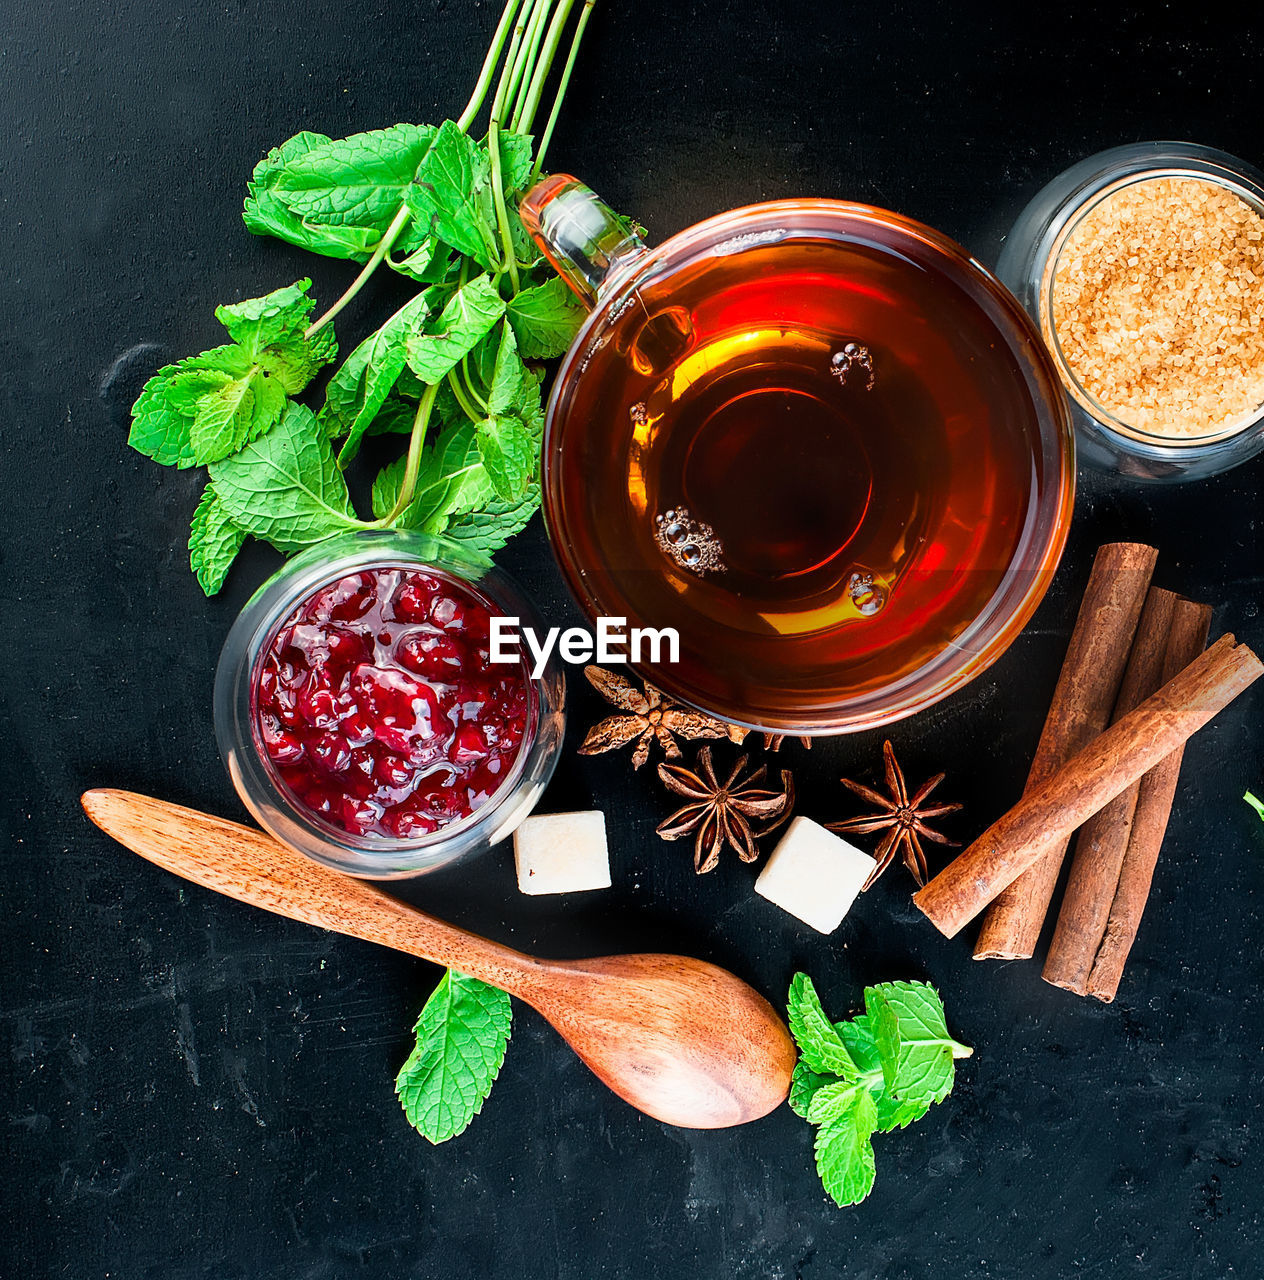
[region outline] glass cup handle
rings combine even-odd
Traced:
[[[524,196],[519,210],[524,226],[555,269],[588,308],[594,306],[606,282],[623,267],[641,256],[647,247],[612,210],[586,186],[570,175],[554,174],[540,181]]]

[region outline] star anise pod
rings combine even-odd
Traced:
[[[633,741],[637,743],[632,758],[633,769],[639,769],[648,759],[651,742],[657,740],[668,759],[680,759],[682,754],[675,735],[688,739],[722,739],[730,736],[730,727],[722,721],[679,706],[651,684],[645,681],[643,692],[621,675],[591,665],[585,668],[585,676],[602,697],[625,714],[607,717],[591,728],[578,750],[580,754],[593,755],[616,749]]]
[[[862,888],[868,889],[893,862],[897,851],[901,851],[903,863],[913,876],[919,887],[925,885],[929,874],[926,858],[919,837],[948,846],[957,844],[929,827],[927,820],[961,810],[959,803],[941,804],[925,807],[925,801],[946,775],[938,773],[910,795],[890,741],[886,741],[883,748],[888,796],[846,778],[839,779],[843,785],[876,808],[878,814],[827,824],[829,830],[839,833],[887,832],[874,853],[877,865]]]
[[[781,770],[781,792],[761,787],[767,768],[762,765],[747,775],[748,757],[740,756],[726,781],[721,784],[713,766],[710,746],[700,748],[696,768],[659,763],[658,775],[667,788],[688,802],[657,827],[657,833],[668,841],[694,833],[694,863],[697,874],[707,873],[716,866],[724,846],[733,847],[742,861],[751,863],[758,855],[758,839],[776,829],[789,818],[795,802],[792,774],[787,770]]]
[[[773,734],[764,732],[763,737],[763,745],[765,750],[771,753],[779,752],[787,734]],[[812,738],[808,736],[800,736],[798,740],[805,749],[810,750],[812,745]]]

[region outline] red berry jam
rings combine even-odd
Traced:
[[[424,836],[473,813],[498,790],[510,772],[526,732],[530,688],[525,666],[488,663],[490,618],[488,604],[464,584],[433,571],[388,568],[365,570],[326,585],[302,603],[275,634],[259,665],[254,702],[257,736],[275,772],[298,805],[329,824],[356,836],[411,838]]]

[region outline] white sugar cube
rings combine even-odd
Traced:
[[[820,932],[828,935],[838,927],[876,865],[875,860],[806,817],[795,817],[771,854],[755,885],[756,892]]]
[[[609,887],[611,883],[604,814],[600,810],[528,816],[514,832],[514,848],[519,888],[524,894],[535,895],[575,892]]]

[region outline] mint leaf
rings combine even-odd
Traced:
[[[471,385],[479,394],[485,402],[490,395],[496,362],[504,336],[504,328],[503,321],[498,321],[469,353],[464,359],[464,371]]]
[[[319,415],[322,428],[330,437],[347,436],[337,460],[344,469],[358,451],[361,439],[371,425],[405,367],[407,337],[426,317],[428,310],[426,297],[422,293],[409,301],[348,356],[326,389],[326,402]]]
[[[175,379],[178,389],[196,394],[188,433],[195,461],[202,465],[225,458],[271,428],[285,410],[288,390],[301,391],[319,366],[303,347],[292,357],[286,348],[271,348],[260,353],[253,363],[246,348],[236,345],[219,349],[223,366],[180,375]],[[302,338],[291,341],[302,344]]]
[[[371,493],[371,509],[376,520],[384,520],[393,509],[398,498],[407,460],[405,456],[401,456],[381,469],[373,482]]]
[[[487,218],[482,200],[490,180],[490,162],[487,152],[450,120],[441,125],[433,142],[416,167],[415,178],[401,194],[419,226],[459,252],[474,259],[485,269],[491,269],[495,258],[495,233]]]
[[[197,412],[190,427],[190,440],[196,460],[201,464],[216,460],[232,453],[271,425],[277,415],[268,416],[266,409],[259,414],[259,429],[251,431],[256,422],[254,393],[251,387],[252,375],[241,379],[228,381],[218,389],[207,393],[199,399]],[[280,401],[284,404],[284,392]]]
[[[298,335],[278,341],[259,354],[257,363],[268,376],[278,379],[287,395],[296,395],[304,389],[323,365],[331,362],[337,357],[338,349],[332,326],[326,324],[311,339]]]
[[[416,246],[395,254],[387,254],[387,265],[400,274],[425,284],[434,284],[446,280],[452,269],[453,260],[451,250],[429,237],[425,237]]]
[[[533,166],[533,136],[501,130],[498,134],[502,182],[506,198],[519,192],[525,187]]]
[[[510,207],[506,212],[513,250],[521,268],[530,270],[543,263],[543,255],[539,247],[527,231],[516,207]]]
[[[899,1032],[895,1011],[878,992],[876,988],[866,988],[865,995],[867,1018],[880,1060],[884,1084],[887,1091],[893,1091],[898,1067],[900,1043]]]
[[[269,542],[283,552],[293,552],[336,533],[360,526],[351,508],[347,487],[310,409],[292,402],[274,428],[235,454],[210,465],[211,483],[229,518],[245,532]]]
[[[873,1148],[870,1140],[876,1126],[877,1114],[873,1099],[866,1089],[854,1089],[852,1104],[818,1128],[814,1146],[817,1170],[825,1190],[840,1208],[857,1203],[866,1197],[872,1188],[876,1172]]]
[[[452,296],[430,332],[413,332],[406,341],[407,363],[415,375],[428,385],[437,383],[487,335],[504,313],[505,306],[489,276],[483,275],[468,283]]]
[[[793,1111],[801,1117],[807,1119],[811,1102],[816,1093],[823,1087],[836,1081],[834,1076],[813,1071],[801,1058],[796,1064],[793,1071],[788,1101]]]
[[[418,168],[436,139],[437,131],[431,126],[401,124],[319,144],[288,158],[269,184],[269,189],[300,219],[314,219],[325,225],[343,225],[376,229],[381,237],[395,217]]]
[[[509,995],[502,991],[449,969],[425,1005],[415,1026],[416,1044],[397,1076],[396,1091],[409,1122],[429,1141],[437,1145],[462,1132],[478,1114],[500,1070],[510,1034],[512,1011]]]
[[[862,1074],[874,1078],[878,1088],[883,1086],[881,1060],[868,1015],[861,1014],[848,1021],[835,1023],[836,1029]]]
[[[416,404],[405,400],[393,391],[383,403],[366,430],[366,435],[401,434],[410,434],[413,426],[417,408]]]
[[[184,359],[159,374],[169,373],[176,405],[179,411],[191,418],[196,415],[199,402],[206,395],[222,388],[229,382],[247,374],[252,366],[251,356],[235,344],[227,344]]]
[[[1243,800],[1252,807],[1259,817],[1264,821],[1264,803],[1251,792],[1249,790],[1243,795]]]
[[[186,468],[196,465],[190,438],[190,418],[180,411],[175,391],[165,370],[146,383],[132,409],[132,420],[128,438],[129,445],[160,464]]]
[[[128,444],[161,464],[187,468],[197,463],[190,437],[191,428],[201,398],[220,389],[249,368],[250,359],[240,348],[230,344],[161,368],[147,381],[132,408],[132,420]]]
[[[286,389],[282,378],[255,364],[239,377],[203,394],[198,400],[194,417],[190,425],[190,444],[198,464],[208,464],[229,456],[270,429],[284,412],[287,402]]]
[[[516,336],[520,354],[529,359],[544,359],[559,356],[567,350],[582,325],[587,313],[573,293],[561,278],[555,277],[543,284],[523,289],[508,303],[507,316]]]
[[[293,385],[301,381],[299,377],[283,377],[284,361],[274,357],[269,363],[283,366],[274,370],[265,369],[262,363],[251,364],[237,378],[227,376],[219,386],[204,391],[196,401],[194,416],[189,428],[191,447],[197,464],[208,464],[229,456],[270,429],[281,416],[287,403],[286,380]]]
[[[865,1092],[864,1085],[840,1080],[831,1080],[815,1091],[808,1105],[806,1117],[810,1123],[819,1124],[829,1123],[852,1110],[860,1093]]]
[[[528,369],[519,395],[514,405],[514,412],[523,422],[530,433],[538,453],[542,442],[545,423],[545,417],[541,391],[542,376]]]
[[[508,502],[493,498],[486,501],[478,508],[450,518],[442,530],[444,537],[459,543],[474,553],[490,557],[526,526],[540,505],[540,492],[538,483],[533,482],[528,488],[526,495],[517,502]]]
[[[534,442],[524,424],[517,417],[492,415],[477,424],[476,433],[479,453],[496,496],[503,501],[512,501],[522,496],[535,470],[537,453]]]
[[[492,498],[493,488],[482,461],[473,423],[445,430],[433,447],[424,454],[414,497],[400,522],[405,526],[433,533],[443,532],[451,517],[483,507]]]
[[[948,1033],[942,1001],[933,987],[921,982],[891,982],[864,989],[866,1009],[873,1024],[877,1046],[882,1058],[888,1093],[900,1103],[925,1110],[930,1104],[942,1101],[952,1089],[955,1077],[954,1056],[968,1056],[971,1051],[954,1040]]]
[[[308,294],[311,281],[305,277],[293,284],[259,297],[217,307],[214,313],[234,342],[245,349],[253,359],[268,347],[300,338],[310,321],[315,302]]]
[[[795,975],[789,991],[788,1019],[791,1032],[808,1067],[814,1071],[836,1075],[845,1080],[854,1081],[859,1078],[858,1069],[837,1031],[825,1016],[811,979],[801,971]]]
[[[212,488],[208,484],[193,517],[189,542],[190,565],[206,596],[212,596],[220,590],[230,567],[246,538],[246,533],[232,522]]]
[[[254,169],[243,210],[243,220],[248,230],[257,235],[270,235],[297,246],[328,257],[364,261],[371,256],[382,236],[382,230],[375,226],[357,226],[349,223],[323,224],[318,219],[297,215],[276,192],[276,185],[287,165],[331,143],[329,136],[310,132],[301,132],[270,152]]]
[[[877,1109],[877,1129],[882,1132],[889,1132],[906,1127],[920,1119],[930,1110],[931,1100],[901,1100],[885,1092],[876,1096],[875,1100]]]
[[[507,324],[502,326],[488,387],[488,411],[494,415],[505,414],[516,407],[524,395],[524,389],[533,395],[537,390],[535,382],[530,377],[519,355],[514,330]]]

